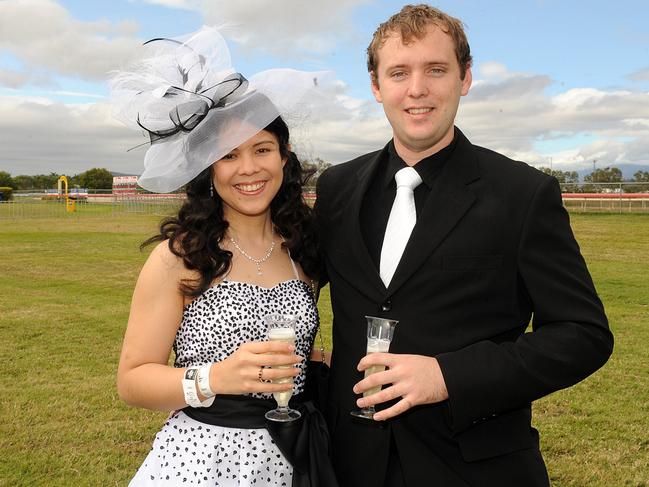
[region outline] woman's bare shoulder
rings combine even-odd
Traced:
[[[192,272],[187,269],[181,256],[171,250],[169,239],[157,243],[151,252],[143,269],[143,271],[151,274],[159,278],[170,279],[177,284],[181,280],[192,276]]]

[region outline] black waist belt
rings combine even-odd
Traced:
[[[325,421],[320,411],[316,409],[311,401],[301,401],[302,395],[291,398],[291,406],[301,412],[301,418],[290,422],[276,422],[267,420],[264,416],[266,412],[276,407],[275,401],[239,395],[217,395],[211,406],[203,408],[186,407],[182,410],[191,418],[202,423],[231,428],[254,429],[263,428],[267,430],[279,449],[294,469],[292,487],[338,487],[329,457],[329,437]]]
[[[189,417],[203,423],[224,427],[250,429],[266,428],[266,420],[264,416],[266,412],[277,407],[273,400],[261,399],[240,395],[217,395],[211,406],[199,408],[187,407],[183,410]],[[297,395],[293,400],[300,399]]]

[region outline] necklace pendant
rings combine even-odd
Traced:
[[[261,264],[265,262],[270,258],[275,246],[275,242],[276,241],[272,240],[271,245],[264,257],[260,259],[256,259],[245,252],[230,235],[229,239],[235,248],[247,259],[256,264],[257,270],[257,275],[262,276]]]

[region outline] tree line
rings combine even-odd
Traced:
[[[546,167],[540,167],[539,170],[556,178],[561,185],[563,192],[575,192],[590,193],[601,192],[603,188],[607,188],[606,183],[610,184],[609,189],[614,190],[618,188],[620,183],[648,183],[646,184],[635,184],[626,186],[622,185],[622,192],[645,192],[649,191],[649,171],[644,171],[640,170],[634,173],[633,179],[629,180],[623,179],[622,172],[619,168],[613,167],[598,168],[589,174],[585,175],[583,183],[579,182],[579,174],[575,171],[566,171],[556,170]]]
[[[4,171],[0,171],[0,187],[7,187],[16,190],[36,190],[56,188],[58,180],[61,175],[53,172],[49,174],[33,175],[23,175],[13,176],[9,173]],[[76,175],[70,176],[66,175],[70,188],[83,188],[95,190],[102,189],[112,189],[113,174],[105,168],[94,168]],[[320,174],[326,169],[332,165],[319,158],[316,158],[312,161],[302,162],[304,173],[309,176],[307,182],[307,187],[311,188],[315,188],[315,183]]]
[[[45,175],[23,175],[11,176],[8,172],[0,171],[0,187],[8,187],[17,190],[36,190],[57,188],[58,179],[62,174],[52,173]],[[103,189],[112,189],[113,174],[105,168],[94,168],[73,176],[67,176],[68,182],[70,188]]]
[[[621,169],[614,167],[599,168],[584,177],[584,182],[580,184],[578,172],[574,171],[563,171],[542,167],[538,169],[557,178],[565,192],[599,192],[598,187],[590,183],[616,183],[631,182],[648,184],[634,185],[625,188],[630,192],[649,191],[649,171],[636,171],[632,180],[623,180]],[[61,174],[51,173],[47,175],[25,175],[11,176],[8,172],[0,171],[0,187],[7,187],[17,190],[44,189],[57,187],[57,182]],[[112,173],[104,168],[94,168],[73,176],[68,176],[68,182],[71,188],[77,187],[91,189],[112,189]],[[331,164],[319,158],[302,163],[305,174],[310,176],[307,182],[307,189],[314,189],[318,178]]]

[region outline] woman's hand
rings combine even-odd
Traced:
[[[217,394],[273,393],[287,391],[293,389],[293,381],[281,384],[269,382],[284,378],[293,378],[299,374],[299,369],[295,366],[305,359],[294,353],[295,348],[292,344],[276,341],[242,343],[238,350],[222,361],[216,363],[211,367],[210,376],[210,385],[213,391]]]

